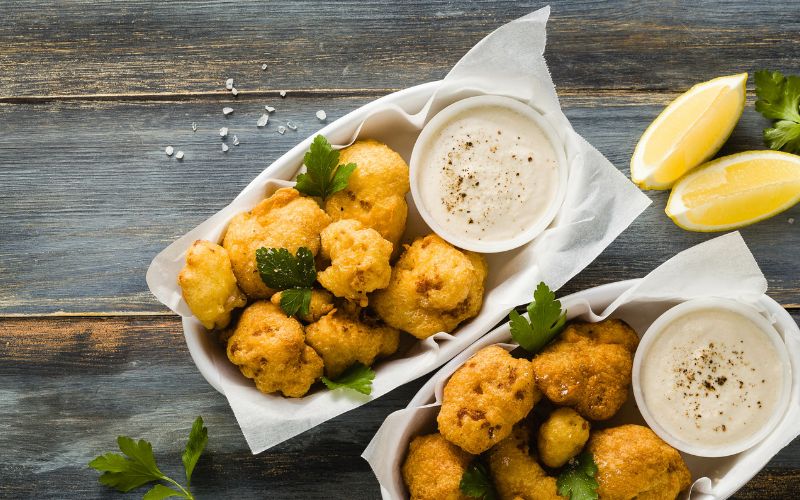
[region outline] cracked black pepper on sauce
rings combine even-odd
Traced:
[[[710,446],[723,446],[745,441],[764,426],[776,410],[783,383],[781,360],[769,337],[754,323],[744,316],[725,309],[705,309],[685,314],[667,325],[653,343],[642,363],[641,388],[649,411],[667,432],[685,441]]]
[[[430,145],[421,158],[420,190],[430,214],[438,224],[474,240],[487,241],[501,241],[513,238],[537,223],[545,214],[555,198],[559,181],[556,156],[548,139],[536,123],[514,110],[500,106],[486,106],[467,110],[453,117],[434,132]]]

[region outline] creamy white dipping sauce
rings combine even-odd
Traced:
[[[691,445],[698,445],[706,449],[721,448],[745,442],[764,427],[779,408],[784,382],[784,367],[774,344],[761,328],[745,316],[726,309],[700,309],[683,315],[668,323],[651,345],[642,361],[640,377],[641,390],[648,410],[666,432]]]
[[[531,228],[544,217],[556,197],[559,184],[559,169],[553,146],[541,128],[529,118],[507,107],[496,105],[469,108],[453,116],[433,132],[428,148],[420,155],[419,190],[430,216],[449,232],[462,235],[469,239],[481,241],[499,241],[510,240]]]

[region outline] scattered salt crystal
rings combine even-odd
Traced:
[[[182,160],[184,157],[184,152],[182,151],[178,151],[175,156],[177,158],[175,159]]]
[[[240,143],[240,142],[237,136],[235,134],[233,137],[233,144],[234,146],[238,146]]]
[[[295,130],[297,130],[297,125],[293,122],[288,120],[286,126],[290,129],[294,131]]]
[[[226,143],[225,145],[223,142],[222,147],[222,152],[226,152],[230,149],[229,148]]]
[[[234,109],[230,107],[224,107],[223,109],[223,113],[224,115],[228,115],[234,112]]]
[[[219,133],[220,137],[226,137],[228,134],[228,128],[226,127],[222,127],[221,129],[220,127]]]
[[[285,98],[287,93],[286,92],[285,90],[281,90],[279,93],[282,98]]]
[[[787,222],[790,224],[794,224],[795,223],[795,219],[793,218],[789,218]]]
[[[227,90],[232,90],[234,81],[233,78],[228,78],[226,81],[225,85]]]
[[[174,150],[172,146],[168,146],[165,148],[165,152],[167,156],[172,156]]]
[[[231,89],[231,92],[233,96],[237,96],[238,95],[238,91],[235,87]]]
[[[280,134],[284,134],[286,130],[287,129],[283,126],[279,126],[277,129],[277,132]]]
[[[196,122],[193,122],[192,124],[192,128],[193,132],[196,132],[197,128],[197,126]]]
[[[262,114],[260,118],[258,119],[257,123],[257,127],[264,127],[268,124],[269,116],[266,114]]]
[[[274,112],[276,108],[273,107],[268,105],[265,105],[265,109],[268,113],[272,113]]]
[[[325,121],[327,117],[327,115],[325,111],[323,110],[318,110],[316,113],[316,115],[317,119],[321,121]]]
[[[261,65],[261,69],[265,71],[267,70],[267,64],[265,63]]]

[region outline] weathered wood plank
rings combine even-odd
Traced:
[[[417,0],[399,3],[382,0],[335,2],[235,2],[224,0],[201,2],[170,2],[136,1],[59,2],[55,9],[48,0],[6,2],[0,24],[0,97],[41,95],[148,94],[221,91],[225,78],[234,77],[242,91],[306,88],[346,88],[394,89],[440,78],[468,50],[492,29],[547,4],[539,1],[474,1],[466,5],[440,0]],[[795,71],[800,17],[791,15],[780,2],[666,2],[655,0],[630,2],[586,1],[553,2],[547,55],[557,85],[572,88],[678,89],[713,76],[768,67]],[[261,63],[269,63],[268,71],[261,71]]]
[[[369,97],[329,98],[294,98],[291,94],[285,99],[252,99],[232,104],[236,111],[226,119],[220,111],[228,102],[59,102],[36,104],[0,104],[0,226],[0,314],[109,311],[165,311],[147,291],[144,276],[149,262],[158,251],[229,202],[264,167],[322,124],[313,116],[317,109],[325,109],[332,120],[368,101]],[[651,192],[654,203],[597,261],[566,286],[565,293],[607,282],[641,276],[677,252],[712,236],[686,232],[673,225],[663,213],[667,193]],[[637,138],[670,97],[664,95],[603,93],[598,96],[566,94],[562,102],[575,127],[626,173],[628,161]],[[783,304],[800,304],[800,271],[792,248],[800,247],[800,224],[788,224],[790,218],[800,219],[800,206],[784,214],[743,231],[770,282],[771,294]],[[725,152],[759,148],[763,121],[749,106]],[[235,133],[243,143],[223,155],[218,130],[222,125],[230,127],[229,145]],[[267,102],[279,107],[266,130],[254,127]],[[298,132],[275,133],[277,124],[291,119],[299,125]],[[182,163],[163,154],[167,144],[187,153]],[[192,132],[191,122],[198,123],[198,132]]]
[[[149,439],[165,472],[180,475],[180,453],[191,422],[198,415],[203,415],[211,433],[207,452],[199,463],[193,484],[199,498],[380,498],[376,481],[360,454],[388,413],[404,407],[425,379],[415,381],[361,408],[341,416],[258,456],[251,456],[225,400],[206,383],[192,363],[184,342],[178,317],[36,318],[0,319],[0,450],[0,498],[118,498],[96,482],[97,474],[84,465],[96,455],[114,449],[117,434]],[[785,498],[800,491],[800,441],[796,441],[780,453],[742,493],[742,498]]]

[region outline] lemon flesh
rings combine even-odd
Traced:
[[[646,130],[636,147],[631,162],[631,176],[633,181],[645,189],[668,189],[685,173],[709,159],[719,150],[732,132],[744,109],[747,73],[743,73],[712,80],[696,85],[670,103]]]
[[[674,186],[665,210],[668,216],[679,226],[687,230],[708,232],[728,230],[751,224],[775,215],[791,207],[800,201],[800,156],[774,151],[750,151],[720,158],[704,165],[679,180]]]

